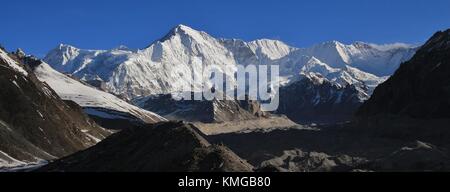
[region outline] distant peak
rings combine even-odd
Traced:
[[[278,40],[264,38],[262,39],[255,40],[255,42],[269,42],[280,43],[284,43],[282,41]]]
[[[291,47],[284,42],[280,40],[269,39],[263,38],[265,39],[258,39],[250,42],[248,43],[262,44],[266,44],[266,45],[270,44],[275,45],[284,46]]]
[[[352,45],[356,47],[357,48],[363,48],[368,49],[373,48],[371,44],[365,42],[359,41],[357,41],[352,44]]]
[[[57,49],[61,50],[72,49],[79,49],[71,45],[61,43],[61,44],[58,45]]]
[[[325,43],[332,44],[342,44],[342,43],[336,40],[332,40]]]
[[[163,42],[170,39],[174,36],[187,36],[195,38],[207,33],[200,31],[198,31],[188,26],[181,24],[180,24],[173,28],[172,29],[168,34],[159,40],[159,42]]]
[[[322,46],[332,47],[343,46],[344,44],[340,42],[335,40],[330,40],[332,41],[327,41],[320,44]]]
[[[308,64],[313,64],[322,63],[320,60],[313,56],[309,59]]]
[[[437,50],[448,50],[450,47],[450,29],[449,29],[445,31],[440,31],[434,34],[425,44],[422,48],[428,51]]]
[[[130,51],[134,51],[133,50],[124,45],[120,45],[120,46],[114,48],[113,50]]]
[[[178,30],[194,30],[192,28],[186,25],[180,24],[176,26],[175,29]]]
[[[172,29],[170,33],[168,34],[189,34],[198,33],[201,31],[198,31],[188,26],[181,24],[178,25]]]
[[[18,48],[15,53],[14,51],[14,54],[18,56],[20,58],[27,56],[27,54],[20,48]]]

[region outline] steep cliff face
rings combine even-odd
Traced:
[[[197,122],[210,123],[234,121],[256,119],[266,117],[270,114],[262,111],[260,104],[258,101],[244,100],[240,101],[231,99],[229,100],[221,100],[215,99],[211,101],[205,100],[176,100],[172,94],[166,94],[164,95],[157,95],[139,99],[141,100],[136,100],[139,106],[145,109],[159,114],[170,120],[182,120],[190,122]]]
[[[106,137],[109,133],[89,119],[78,105],[72,102],[65,102],[46,84],[39,81],[33,73],[14,56],[0,49],[0,85],[2,88],[0,92],[0,151],[3,157],[4,163],[0,167],[5,166],[14,166],[62,157],[86,148],[95,144]]]
[[[342,87],[332,83],[321,77],[317,76],[309,76],[280,89],[280,106],[276,112],[280,114],[284,114],[296,122],[301,123],[324,123],[345,122],[351,120],[355,112],[361,105],[368,96],[357,90],[358,88],[354,86],[350,86]]]
[[[411,134],[420,135],[424,137],[433,135],[437,137],[445,137],[449,136],[448,124],[450,116],[450,30],[436,33],[425,45],[424,44],[410,61],[403,63],[394,75],[376,89],[373,95],[358,111],[356,116],[359,122],[363,124],[385,130],[388,132],[395,130],[401,134]],[[389,126],[391,130],[387,129]]]

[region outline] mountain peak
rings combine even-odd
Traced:
[[[14,54],[20,57],[24,57],[28,55],[20,48],[19,47],[16,51],[15,53],[14,51]]]
[[[445,31],[440,31],[436,33],[432,36],[430,40],[428,40],[426,44],[422,46],[423,50],[428,50],[426,51],[430,52],[433,50],[444,50],[450,48],[450,29],[449,29]]]
[[[351,44],[357,48],[368,49],[370,49],[374,47],[370,44],[365,42],[359,41],[357,41],[353,43],[354,44]]]
[[[180,25],[177,26],[174,30],[175,33],[177,34],[181,34],[191,36],[196,36],[200,34],[207,33],[202,31],[197,30],[185,25],[180,24]]]
[[[71,45],[67,44],[60,43],[55,49],[56,50],[79,50],[79,49]]]
[[[188,26],[181,24],[180,24],[175,27],[164,37],[160,40],[162,42],[167,40],[174,36],[180,35],[181,36],[188,36],[193,37],[198,36],[201,32],[194,29]]]
[[[116,47],[112,50],[128,51],[134,51],[128,47],[124,45],[120,45]]]
[[[178,30],[186,31],[193,30],[192,28],[186,25],[180,24],[178,25],[173,29]]]
[[[339,45],[343,45],[344,44],[336,40],[330,40],[332,41],[327,41],[323,43],[322,44],[322,45],[329,46],[333,46],[334,47]]]

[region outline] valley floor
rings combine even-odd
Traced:
[[[296,172],[325,171],[418,171],[431,170],[438,171],[449,170],[449,155],[446,149],[441,147],[437,147],[424,142],[411,140],[401,140],[386,138],[376,137],[355,132],[348,129],[348,125],[336,125],[323,127],[319,129],[297,129],[275,130],[267,132],[232,133],[208,136],[212,143],[222,143],[229,147],[241,157],[247,160],[261,171],[292,171]]]
[[[366,171],[443,171],[450,170],[450,154],[447,150],[448,146],[435,146],[431,143],[414,140],[403,140],[370,135],[355,129],[349,124],[310,126],[298,125],[283,117],[273,117],[265,119],[206,124],[202,123],[192,123],[210,143],[227,146],[240,157],[255,167],[255,171],[270,172],[343,172]],[[47,163],[38,164],[22,165],[16,167],[2,168],[0,172],[21,172],[32,171]]]

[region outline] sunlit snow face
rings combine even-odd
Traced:
[[[179,94],[174,94],[174,99],[179,100],[206,100],[210,101],[215,100],[257,100],[262,102],[261,106],[264,111],[276,111],[279,106],[279,92],[280,82],[279,65],[245,65],[247,66],[239,65],[235,68],[234,77],[231,77],[220,68],[216,66],[207,66],[193,69],[189,75],[193,79],[189,79],[189,81]],[[194,86],[199,84],[203,86],[199,89]]]

